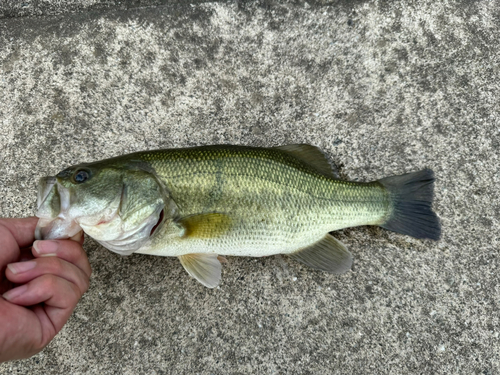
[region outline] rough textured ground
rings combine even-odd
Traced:
[[[57,11],[25,14],[61,14],[31,19],[13,11],[0,20],[0,210],[2,217],[34,214],[37,179],[75,163],[95,160],[137,150],[221,143],[271,146],[292,143],[310,143],[321,147],[338,166],[344,178],[366,181],[430,166],[437,175],[435,208],[442,219],[443,235],[439,242],[421,241],[375,228],[355,228],[335,233],[355,254],[355,268],[343,277],[319,273],[279,256],[261,259],[230,258],[220,287],[210,291],[189,277],[176,259],[136,255],[121,258],[88,239],[85,244],[94,272],[90,289],[61,333],[42,353],[30,359],[0,365],[0,374],[251,374],[381,374],[500,374],[499,272],[500,162],[500,4],[494,1],[455,2],[415,1],[392,2],[374,1],[338,2],[330,4],[234,3],[170,4],[125,10],[87,7],[87,11],[74,13],[73,0],[45,2]]]

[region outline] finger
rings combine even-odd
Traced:
[[[64,279],[76,285],[82,294],[88,290],[89,284],[89,277],[80,269],[73,264],[61,259],[57,257],[46,257],[24,262],[12,263],[7,266],[6,275],[7,279],[16,284],[24,284],[43,275],[51,274]]]
[[[27,306],[35,305],[43,302],[48,305],[62,309],[71,307],[75,305],[81,296],[79,288],[74,284],[60,277],[50,274],[46,274],[34,279],[28,283],[17,287],[3,294],[3,298],[18,305]]]
[[[17,261],[20,255],[20,250],[18,245],[15,239],[9,230],[4,226],[0,225],[0,240],[1,238],[0,247],[0,274],[3,274],[4,269],[6,264]]]
[[[41,241],[35,241],[33,244],[33,254],[36,258],[55,256],[73,264],[83,271],[89,278],[91,274],[91,268],[86,254],[80,243],[70,240],[45,240]]]
[[[17,243],[19,247],[26,247],[31,245],[34,240],[34,234],[37,223],[39,219],[36,217],[28,217],[26,218],[0,218],[0,226],[7,229]]]
[[[24,306],[32,306],[44,302],[44,309],[55,328],[58,332],[67,320],[81,296],[79,288],[74,284],[62,278],[52,275],[43,275],[33,280],[28,283],[13,289],[3,295],[3,298],[14,304]]]

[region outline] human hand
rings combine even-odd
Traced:
[[[38,218],[32,217],[19,219],[0,219],[0,294],[4,294],[0,298],[0,362],[10,360],[30,357],[43,349],[61,329],[69,318],[79,299],[88,289],[91,270],[87,257],[82,247],[83,233],[79,233],[69,240],[34,241],[34,233]]]

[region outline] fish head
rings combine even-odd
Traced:
[[[36,239],[56,239],[69,238],[81,230],[109,249],[123,255],[131,254],[145,244],[156,233],[167,217],[175,217],[176,207],[165,187],[153,171],[135,166],[115,164],[108,165],[102,162],[82,164],[65,169],[55,176],[41,178],[38,187],[38,210],[36,216],[40,218],[35,233]]]

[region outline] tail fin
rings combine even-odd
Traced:
[[[386,229],[411,236],[417,238],[426,238],[437,240],[440,238],[441,230],[438,216],[432,211],[434,172],[428,168],[422,171],[384,178],[378,181],[389,191],[391,202],[391,214],[385,223],[380,226]]]

